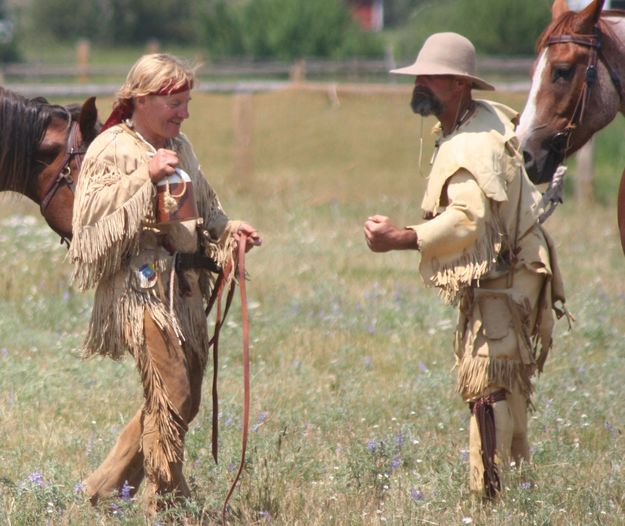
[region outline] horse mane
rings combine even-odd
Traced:
[[[59,117],[67,120],[69,116],[68,111],[62,106],[50,104],[43,98],[29,99],[4,88],[0,87],[0,137],[2,138],[0,146],[0,184],[3,189],[23,193],[29,189],[31,175],[39,172],[44,167],[36,162],[36,154],[53,117]]]
[[[566,12],[557,19],[552,21],[541,34],[537,40],[536,45],[536,53],[546,46],[549,38],[553,36],[570,35],[578,35],[576,31],[579,13],[571,10]],[[613,36],[613,32],[608,22],[603,18],[608,17],[625,17],[625,10],[614,9],[602,11],[598,23],[601,32],[609,34]]]

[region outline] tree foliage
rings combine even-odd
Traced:
[[[13,21],[10,17],[7,9],[5,0],[0,0],[0,63],[14,61],[19,57],[14,32],[14,25]]]
[[[334,0],[317,0],[313,2],[306,0],[251,0],[236,2],[225,0],[211,0],[205,13],[204,26],[206,44],[213,55],[228,54],[241,54],[258,59],[291,59],[303,57],[341,57],[350,54],[369,56],[381,56],[383,49],[382,42],[378,35],[362,32],[353,20],[345,3]]]
[[[242,56],[262,60],[271,59],[290,60],[302,57],[342,58],[356,56],[381,58],[384,53],[384,40],[392,40],[395,45],[395,55],[402,58],[413,57],[429,34],[438,31],[456,31],[471,39],[480,53],[505,55],[532,54],[535,40],[549,20],[549,0],[385,0],[385,20],[389,30],[381,34],[364,32],[351,18],[347,0],[152,0],[27,0],[20,9],[30,23],[24,25],[32,33],[21,38],[46,38],[51,41],[74,42],[80,38],[87,38],[98,44],[113,46],[118,44],[143,45],[152,39],[168,44],[203,46],[211,58]],[[0,0],[0,10],[6,1]]]
[[[60,41],[74,41],[79,38],[88,38],[96,42],[109,45],[122,44],[143,44],[147,41],[154,38],[165,42],[188,43],[196,41],[196,29],[194,21],[194,2],[182,2],[178,0],[159,0],[156,4],[151,0],[98,0],[86,2],[82,0],[32,0],[30,15],[35,32],[38,36]]]
[[[88,2],[81,0],[32,0],[30,14],[35,32],[39,37],[72,42],[79,38],[89,38],[95,42],[108,45],[123,44],[143,44],[152,38],[165,43],[204,45],[213,57],[240,55],[261,59],[291,59],[299,57],[340,57],[350,53],[382,56],[383,48],[379,35],[364,32],[353,22],[346,3],[335,0],[211,0],[160,0],[156,3],[151,0],[96,0]]]
[[[430,34],[440,31],[455,31],[470,39],[480,53],[494,55],[533,55],[535,41],[550,20],[549,2],[542,0],[507,1],[497,0],[437,0],[420,3],[413,11],[408,22],[402,30],[397,42],[397,54],[404,57],[415,56],[425,40]]]

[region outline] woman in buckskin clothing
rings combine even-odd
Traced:
[[[517,464],[530,459],[527,426],[533,375],[542,368],[552,343],[553,309],[560,316],[564,311],[555,308],[555,301],[565,301],[552,241],[539,223],[541,195],[527,177],[515,132],[516,113],[502,104],[472,98],[472,89],[490,90],[495,88],[475,75],[475,50],[469,40],[455,33],[438,33],[426,40],[414,64],[391,72],[416,76],[411,105],[416,114],[438,116],[436,149],[422,204],[425,223],[398,229],[386,215],[369,216],[364,228],[369,248],[375,252],[412,248],[421,252],[420,272],[426,284],[437,287],[444,302],[460,306],[454,346],[457,362],[457,389],[471,410],[469,447],[470,488],[489,497],[495,496],[501,489],[501,468],[513,461]]]
[[[168,502],[191,495],[182,471],[184,440],[190,422],[198,412],[209,343],[204,309],[212,288],[215,265],[225,268],[241,233],[246,235],[247,249],[262,242],[252,225],[228,219],[213,189],[204,177],[190,143],[180,130],[182,122],[189,116],[188,108],[195,71],[172,55],[152,54],[141,57],[133,66],[117,96],[113,112],[86,154],[76,190],[73,220],[73,237],[69,257],[75,267],[74,280],[82,290],[96,286],[93,313],[83,349],[87,355],[106,355],[118,360],[128,351],[137,362],[146,401],[124,429],[103,463],[84,481],[85,490],[94,505],[100,498],[115,495],[125,484],[134,494],[145,475],[148,513],[159,510],[159,497],[168,494]]]

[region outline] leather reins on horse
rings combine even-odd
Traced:
[[[592,88],[596,82],[597,76],[597,63],[600,59],[605,66],[620,98],[623,99],[622,83],[618,74],[607,59],[603,51],[601,38],[602,34],[598,26],[594,26],[592,35],[571,35],[567,34],[556,36],[551,36],[547,41],[546,46],[563,43],[571,43],[590,48],[589,57],[585,72],[584,84],[577,101],[573,113],[565,127],[553,136],[550,147],[557,153],[566,157],[566,153],[569,149],[571,136],[578,124],[582,123],[586,111]]]
[[[66,142],[65,155],[61,164],[54,177],[52,182],[47,189],[40,204],[41,213],[45,211],[61,185],[67,185],[74,194],[75,186],[72,176],[70,164],[72,159],[76,156],[77,164],[77,169],[79,172],[82,162],[82,158],[86,152],[86,148],[78,143],[78,138],[79,124],[70,117],[69,130]]]
[[[225,518],[228,503],[235,489],[244,468],[249,428],[250,398],[249,338],[249,324],[245,282],[245,256],[248,236],[240,232],[238,239],[236,266],[241,302],[243,361],[243,378],[244,388],[241,460],[236,474],[224,501],[222,511],[222,521],[225,525]],[[209,314],[214,305],[217,309],[214,334],[209,343],[213,350],[212,414],[212,439],[211,450],[216,463],[218,459],[218,423],[219,409],[217,384],[218,368],[218,354],[220,330],[225,320],[233,299],[236,283],[234,278],[231,282],[223,312],[221,304],[227,279],[231,272],[233,263],[231,260],[220,273],[204,313]]]

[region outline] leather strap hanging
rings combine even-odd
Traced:
[[[236,262],[236,269],[240,291],[243,347],[243,380],[244,388],[241,459],[238,470],[226,496],[222,510],[222,521],[225,525],[227,505],[235,489],[244,468],[249,428],[250,398],[249,340],[249,324],[245,282],[245,257],[247,242],[247,235],[239,233]],[[212,415],[212,440],[211,447],[214,460],[218,463],[218,420],[219,410],[217,377],[219,363],[218,358],[220,330],[225,320],[233,299],[236,283],[233,278],[227,294],[225,306],[222,313],[222,300],[227,278],[231,274],[233,262],[231,260],[220,273],[205,311],[207,316],[215,304],[217,308],[214,333],[208,345],[213,348]]]
[[[501,483],[495,459],[496,447],[496,434],[495,419],[493,405],[498,402],[506,399],[506,394],[505,390],[501,390],[471,401],[469,405],[471,413],[475,415],[480,436],[481,446],[481,451],[484,473],[483,475],[485,496],[492,500],[501,490]]]
[[[235,489],[244,468],[249,428],[250,398],[250,380],[249,357],[249,325],[245,281],[245,256],[247,241],[247,236],[240,233],[238,244],[238,259],[237,263],[239,287],[241,302],[242,331],[243,345],[243,377],[244,389],[242,435],[242,442],[241,457],[239,467],[224,502],[222,512],[222,521],[225,525],[225,518],[228,503]],[[225,309],[228,310],[230,297]],[[234,281],[231,290],[232,291],[234,287]]]

